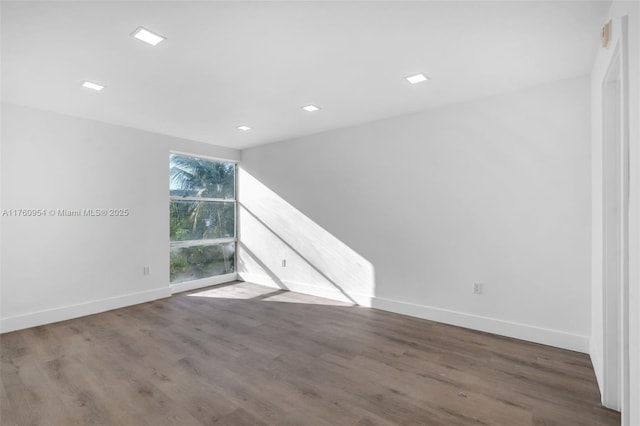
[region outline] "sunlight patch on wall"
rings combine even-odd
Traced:
[[[270,286],[362,305],[369,305],[374,289],[374,269],[372,264],[329,232],[317,224],[251,175],[245,170],[239,167],[239,220],[241,231],[238,264],[238,272],[244,280]]]

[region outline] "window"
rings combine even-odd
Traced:
[[[231,273],[235,272],[236,232],[236,163],[212,160],[176,154],[170,154],[170,280],[172,284]]]

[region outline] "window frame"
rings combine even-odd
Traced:
[[[194,240],[173,241],[169,237],[169,252],[173,249],[185,248],[201,246],[212,246],[234,242],[234,254],[233,271],[227,273],[185,281],[176,282],[174,283],[170,281],[170,285],[179,285],[196,281],[210,279],[226,275],[237,274],[238,231],[238,161],[220,158],[197,155],[189,153],[174,151],[170,151],[169,156],[176,155],[186,157],[190,157],[213,162],[233,164],[234,170],[234,180],[233,184],[234,190],[234,198],[223,198],[201,197],[172,195],[169,192],[169,202],[174,201],[214,202],[221,203],[232,203],[234,207],[234,218],[233,237],[227,237],[210,239]]]
[[[170,241],[170,248],[180,248],[205,245],[209,245],[216,244],[212,242],[224,243],[233,241],[236,242],[236,249],[237,247],[237,236],[238,232],[237,221],[238,214],[237,209],[238,208],[237,199],[221,199],[213,198],[193,197],[171,196],[170,194],[169,201],[194,201],[217,202],[234,203],[234,233],[233,237],[224,237],[212,239],[190,240],[184,240]],[[234,182],[234,191],[237,191],[237,182]],[[235,169],[234,173],[237,172],[237,163],[234,164]]]

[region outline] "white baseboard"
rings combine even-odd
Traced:
[[[576,334],[508,321],[438,308],[383,298],[376,297],[372,298],[372,307],[379,309],[462,327],[542,344],[584,353],[589,353],[589,336]]]
[[[282,282],[289,290],[335,300],[350,302],[354,301],[360,305],[472,329],[515,338],[585,353],[589,353],[589,336],[581,335],[470,314],[384,298],[350,294],[348,299],[339,289],[315,286],[296,282]],[[167,297],[175,293],[233,281],[238,279],[275,288],[281,288],[276,282],[261,274],[234,273],[221,276],[177,284],[172,286],[98,300],[0,319],[0,333],[3,333],[84,316]]]
[[[281,284],[285,286],[287,290],[329,299],[350,303],[355,303],[361,306],[370,306],[371,300],[370,296],[365,296],[358,294],[350,293],[348,296],[334,286],[320,286],[299,282],[288,281],[284,280],[279,283],[275,281],[268,276],[260,274],[240,273],[239,278],[240,280],[257,284],[277,289],[281,289]]]
[[[604,386],[602,374],[603,372],[602,348],[597,347],[595,339],[591,339],[590,342],[589,353],[598,386],[600,393],[600,397],[602,403],[603,401],[603,388]]]
[[[275,289],[282,288],[278,284],[267,276],[267,275],[251,273],[243,272],[239,272],[238,275],[239,280],[246,282],[257,284],[272,288],[277,288]]]
[[[533,342],[589,354],[589,336],[576,334],[550,329],[471,314],[434,307],[378,297],[350,294],[351,301],[338,289],[326,287],[320,287],[301,283],[285,281],[281,283],[289,290],[335,300],[350,302],[354,301],[359,305],[425,319],[471,329]],[[268,276],[262,274],[240,273],[238,278],[245,281],[280,289],[280,285]]]
[[[147,302],[162,298],[168,297],[172,294],[168,286],[156,289],[96,300],[74,305],[70,305],[52,309],[0,319],[0,333],[4,333],[27,328],[43,325],[107,311],[128,306]]]
[[[235,273],[228,274],[222,275],[196,280],[180,283],[170,285],[171,294],[174,294],[206,287],[230,282],[238,280],[238,275],[239,274]]]

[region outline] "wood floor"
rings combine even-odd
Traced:
[[[236,283],[178,295],[166,299],[101,314],[1,335],[1,425],[132,425],[334,425],[619,425],[619,413],[602,408],[590,360],[586,355],[403,316],[244,283]]]

